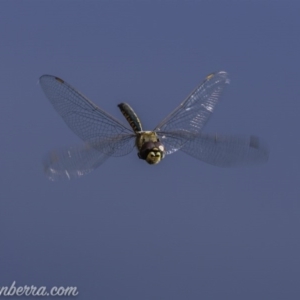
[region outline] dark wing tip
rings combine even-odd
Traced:
[[[55,81],[56,80],[61,83],[63,84],[64,82],[65,81],[58,77],[55,77]]]
[[[251,135],[249,144],[251,148],[259,149],[260,145],[260,141],[258,137],[256,136],[252,136]]]
[[[65,83],[63,82],[65,81],[60,78],[52,75],[45,74],[45,75],[40,76],[39,80],[40,82],[45,79],[50,78],[54,79],[59,82],[61,83]]]
[[[261,154],[261,158],[262,162],[267,162],[269,158],[270,152],[270,150],[266,142],[258,137],[256,136],[250,136],[249,145],[250,148],[258,150]]]
[[[230,80],[227,72],[225,71],[217,71],[219,72],[214,72],[207,75],[202,83],[203,84],[219,76],[220,80],[221,80],[222,77],[222,80],[226,80],[224,82],[225,84],[229,84],[230,82]]]

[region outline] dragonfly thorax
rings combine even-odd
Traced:
[[[165,155],[164,147],[162,143],[160,142],[158,137],[155,132],[149,131],[143,131],[145,132],[141,132],[137,133],[136,142],[136,148],[137,146],[139,152],[138,153],[139,158],[145,160],[150,164],[157,164],[163,159]]]
[[[158,137],[156,133],[152,131],[143,131],[141,123],[137,115],[131,107],[126,103],[120,103],[118,106],[124,116],[135,133],[136,135],[136,146],[138,150],[138,154],[139,158],[145,160],[150,164],[156,164],[160,162],[164,158],[165,154],[164,147],[160,142]]]

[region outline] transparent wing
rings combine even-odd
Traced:
[[[198,134],[195,138],[188,141],[181,149],[181,150],[195,158],[213,165],[223,167],[230,167],[254,164],[263,163],[267,161],[269,156],[269,151],[267,145],[262,140],[257,137],[253,136],[248,137],[205,134]]]
[[[134,143],[124,143],[124,140],[134,137],[133,132],[107,113],[98,107],[70,85],[61,79],[57,77],[49,75],[44,75],[40,77],[40,83],[43,90],[55,109],[61,116],[72,131],[76,134],[84,141],[97,148],[97,150],[107,155],[118,156],[124,155],[130,152],[134,148]]]
[[[195,89],[179,106],[158,125],[155,129],[159,135],[163,137],[165,145],[168,149],[169,153],[179,150],[187,140],[183,134],[180,139],[178,136],[178,131],[186,132],[190,132],[197,135],[203,128],[213,112],[225,85],[229,83],[228,74],[223,71],[218,72],[208,75],[202,83],[198,86]]]
[[[173,130],[175,131],[165,132],[157,132],[157,134],[160,140],[163,144],[165,149],[165,153],[168,155],[173,153],[177,151],[183,147],[185,143],[189,141],[190,139],[194,139],[195,138],[195,134],[185,130],[176,130],[178,131]]]
[[[44,161],[44,171],[48,178],[53,181],[57,180],[66,179],[71,179],[80,177],[89,173],[101,165],[109,156],[102,153],[87,144],[79,146],[75,146],[50,152],[46,157]]]

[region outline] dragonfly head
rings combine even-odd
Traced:
[[[160,162],[164,157],[165,156],[164,147],[160,142],[148,142],[144,143],[138,154],[139,158],[145,160],[150,164],[156,164]]]
[[[160,162],[162,158],[162,156],[161,151],[155,149],[151,149],[153,150],[149,152],[146,158],[146,161],[150,164],[156,164]]]

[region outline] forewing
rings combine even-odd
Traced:
[[[269,151],[267,145],[262,140],[255,136],[246,137],[240,136],[213,135],[211,134],[198,134],[195,138],[188,141],[181,149],[181,150],[197,159],[210,164],[221,167],[230,167],[263,163],[267,161],[269,156]]]
[[[71,179],[80,177],[89,173],[95,169],[103,163],[109,156],[102,153],[87,144],[84,145],[71,147],[63,149],[53,151],[48,154],[44,160],[44,171],[48,178],[53,181],[63,179]]]
[[[72,131],[80,137],[83,141],[87,142],[91,145],[97,145],[97,150],[103,153],[118,156],[129,153],[133,147],[122,148],[116,141],[122,141],[134,137],[132,131],[126,127],[120,122],[98,107],[70,85],[61,79],[57,77],[49,75],[44,75],[40,77],[40,83],[45,94],[52,104],[55,109],[61,116]]]
[[[195,89],[179,106],[158,125],[155,129],[159,135],[163,136],[164,142],[171,152],[179,150],[187,140],[188,133],[185,137],[181,135],[180,141],[178,138],[177,132],[189,132],[195,134],[199,134],[213,112],[218,102],[225,85],[229,83],[228,74],[223,71],[218,72],[208,75],[202,83],[198,86]]]

